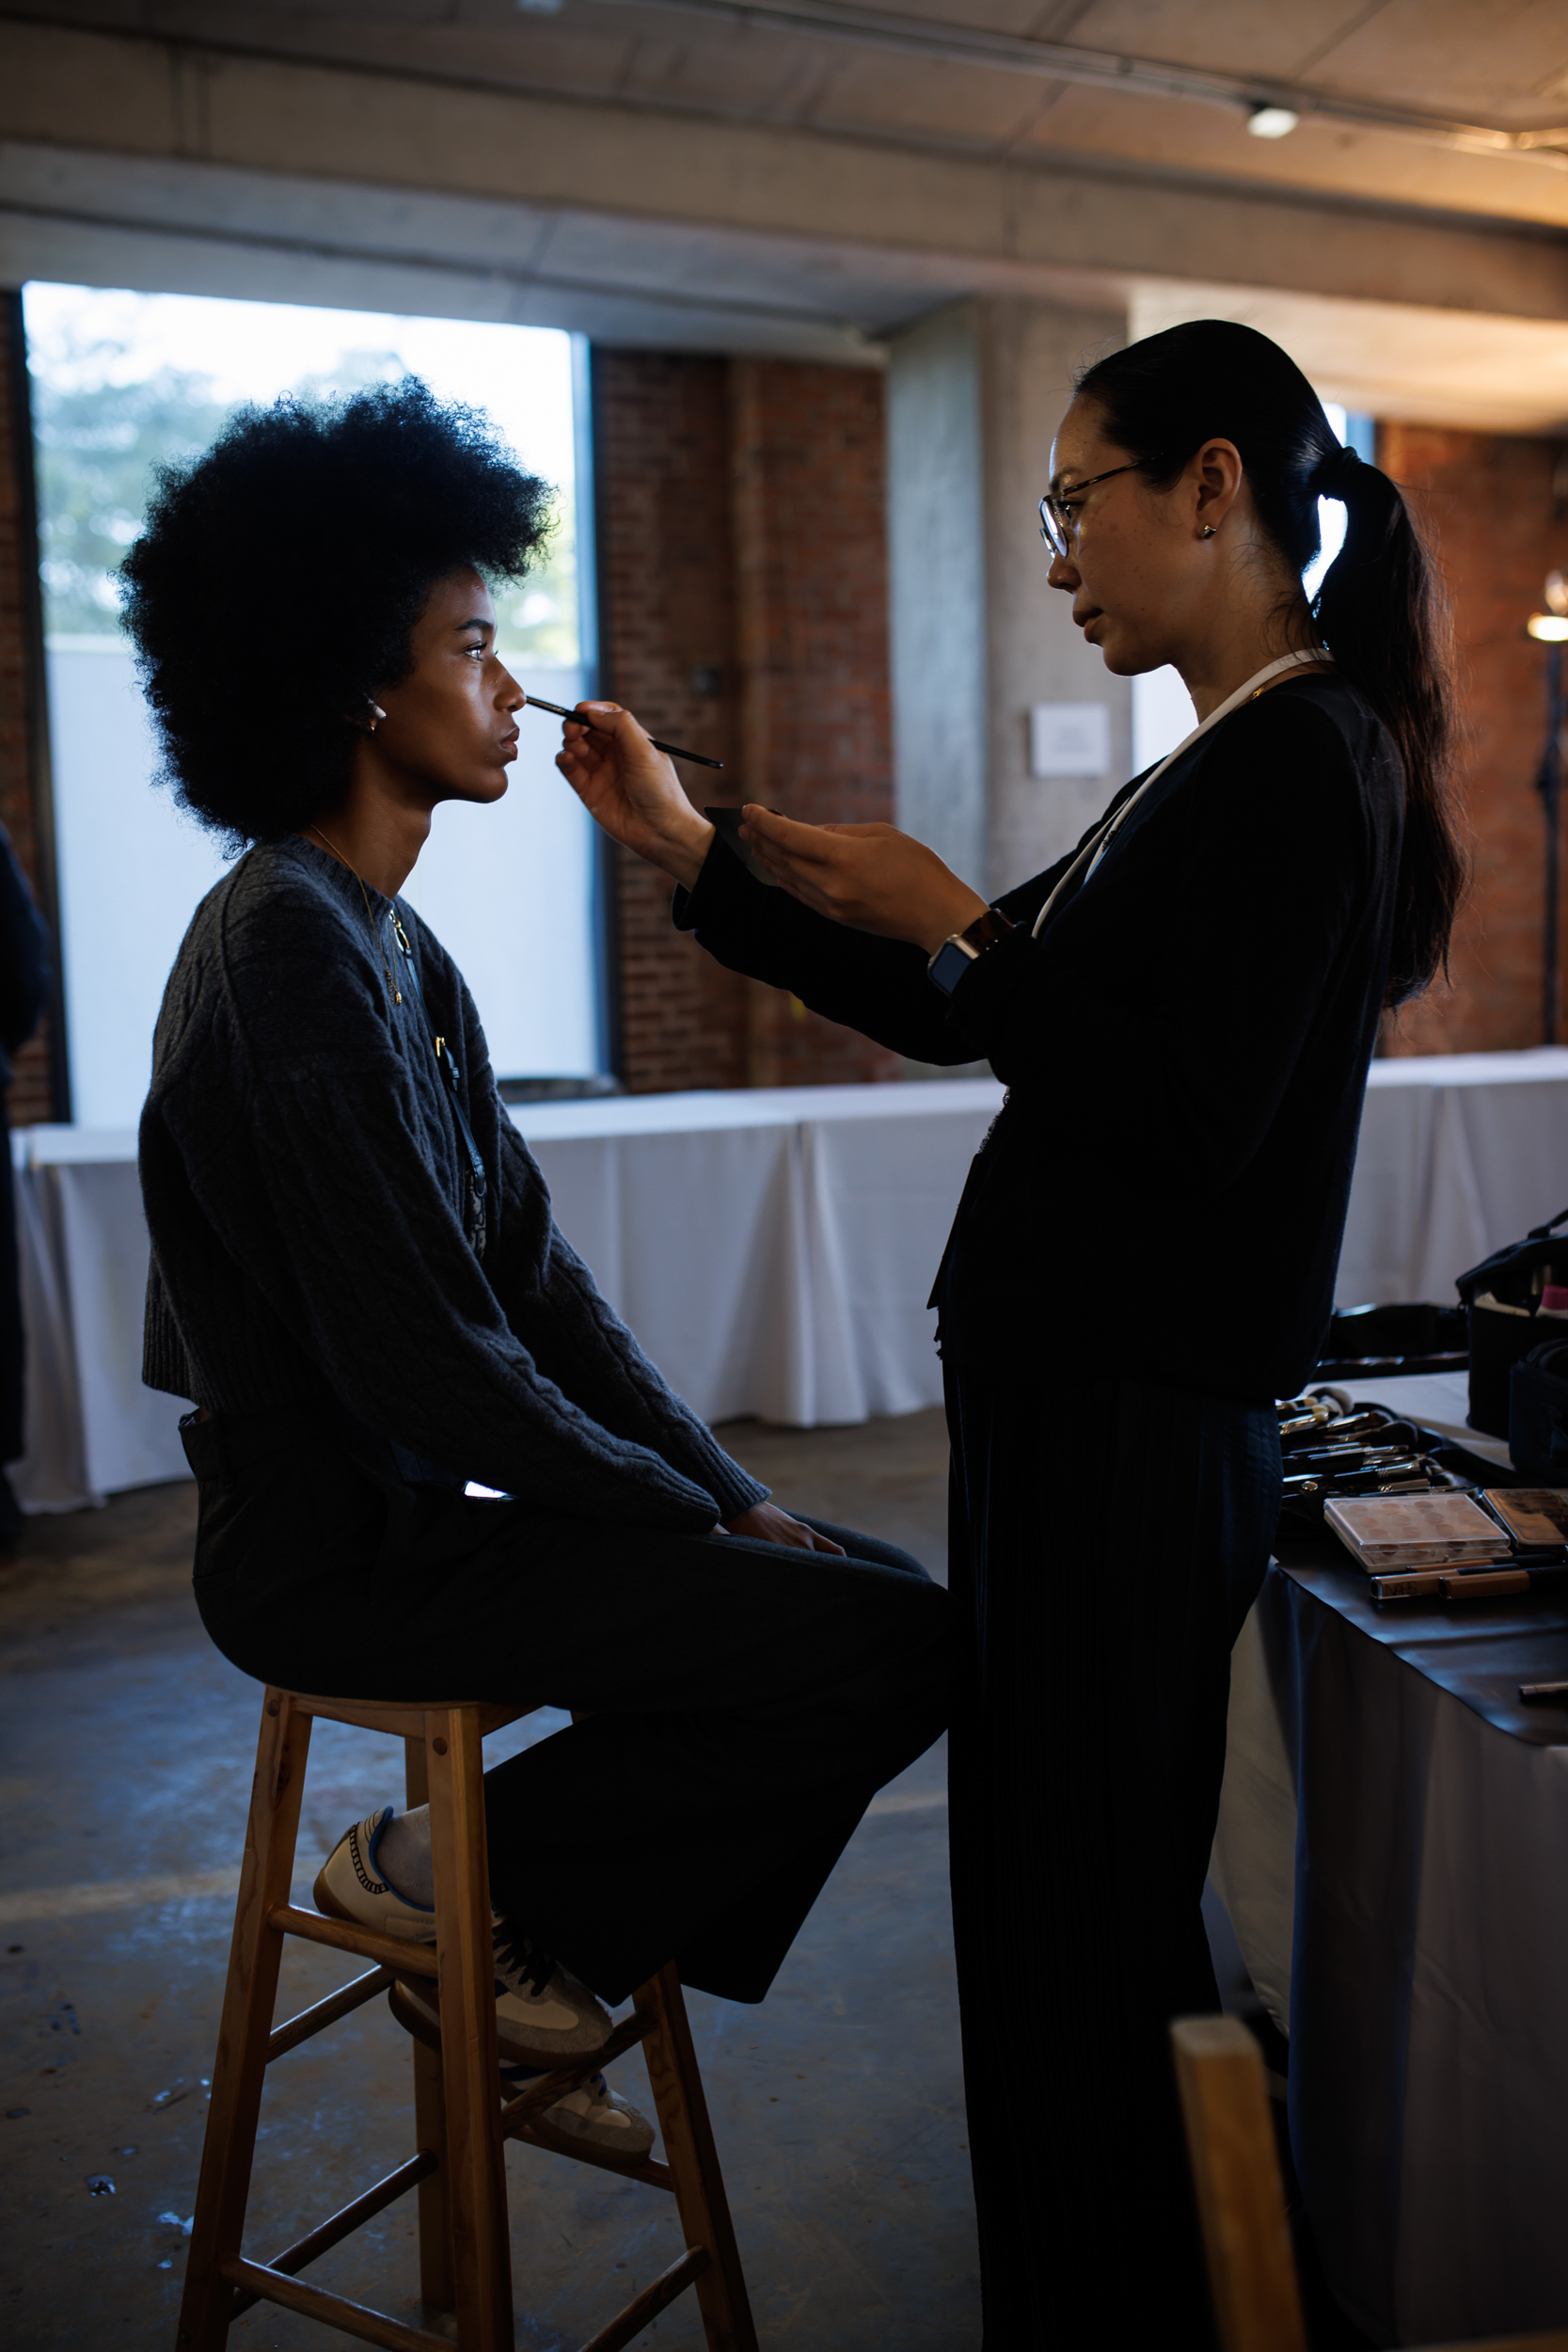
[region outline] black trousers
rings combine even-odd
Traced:
[[[954,1456],[950,1581],[956,1645],[951,1752],[953,1888],[969,2117],[981,2243],[987,2352],[1208,2344],[1212,2337],[1168,2047],[1169,2019],[1219,2007],[1200,1910],[1223,1770],[1230,1649],[1266,1568],[1280,1491],[1277,1423],[1274,1410],[1105,1375],[1021,1386],[948,1366],[947,1401]]]
[[[263,1681],[354,1697],[537,1698],[590,1716],[495,1768],[484,1781],[491,1875],[496,1902],[604,1999],[615,2004],[671,1958],[688,1983],[739,2001],[759,2002],[871,1796],[936,1739],[946,1719],[948,1597],[908,1554],[851,1531],[827,1529],[850,1553],[848,1560],[724,1535],[691,1535],[544,1515],[520,1502],[467,1501],[454,1487],[404,1486],[367,1446],[323,1416],[279,1412],[193,1422],[182,1433],[200,1495],[195,1587],[207,1631],[237,1667]]]
[[[24,1344],[21,1300],[15,1195],[10,1152],[10,1131],[3,1096],[0,1096],[0,1467],[18,1460],[24,1452]]]

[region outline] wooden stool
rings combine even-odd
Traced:
[[[756,2352],[756,2341],[677,1973],[668,1964],[636,1993],[634,2011],[594,2058],[548,2074],[504,2103],[499,2078],[482,1771],[483,1736],[537,1709],[472,1701],[381,1705],[267,1689],[179,2331],[179,2352],[221,2352],[233,2318],[264,2298],[392,2352],[447,2352],[451,2340],[298,2281],[295,2273],[417,2185],[421,2294],[427,2311],[454,2314],[461,2352],[515,2352],[503,2141],[519,2137],[674,2193],[687,2250],[584,2347],[584,2352],[617,2352],[688,2286],[694,2283],[710,2352]],[[272,2062],[388,1987],[399,1975],[437,1979],[441,2053],[413,2043],[416,2154],[265,2265],[243,2258],[241,2248],[264,2073]],[[311,1724],[316,1716],[404,1739],[408,1805],[430,1804],[437,1930],[434,1947],[363,1930],[292,1904],[290,1896]],[[642,2044],[668,2162],[628,2161],[537,2137],[531,2119],[637,2042]],[[272,2021],[284,1937],[292,1933],[372,1961],[371,1970],[274,2030]]]
[[[1172,2022],[1170,2034],[1221,2352],[1307,2352],[1307,2337],[1260,2050],[1240,2019],[1203,2014]],[[1433,2348],[1433,2352],[1568,2352],[1568,2330],[1551,2330]]]

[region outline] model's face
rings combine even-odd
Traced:
[[[1078,400],[1059,426],[1053,452],[1053,491],[1071,503],[1074,530],[1068,555],[1053,557],[1049,582],[1072,596],[1073,619],[1115,675],[1136,675],[1178,660],[1210,607],[1218,572],[1216,535],[1236,504],[1241,484],[1241,461],[1231,443],[1216,440],[1196,453],[1177,484],[1157,492],[1140,471],[1120,472],[1072,500],[1073,485],[1133,462],[1132,453],[1105,437],[1101,413],[1092,402]],[[1204,528],[1212,522],[1216,533],[1205,540]]]
[[[527,699],[495,653],[496,617],[490,594],[477,572],[463,568],[438,580],[410,635],[411,670],[404,678],[377,696],[387,714],[368,741],[374,759],[405,792],[431,804],[451,800],[483,803],[498,800],[507,790],[507,768],[516,755],[518,730],[513,716]]]

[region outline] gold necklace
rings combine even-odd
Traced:
[[[401,1005],[403,999],[394,978],[387,953],[379,939],[379,932],[370,907],[367,888],[362,878],[347,858],[325,834],[318,825],[311,823],[306,830],[316,836],[334,857],[348,869],[359,884],[369,924],[382,958],[385,979],[394,1004]]]

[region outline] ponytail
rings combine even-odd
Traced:
[[[1156,487],[1174,483],[1196,449],[1212,437],[1230,439],[1240,452],[1261,529],[1298,579],[1320,551],[1318,499],[1332,498],[1347,508],[1346,538],[1310,609],[1338,667],[1384,723],[1399,754],[1404,775],[1404,818],[1386,1004],[1394,1008],[1420,993],[1447,965],[1450,932],[1468,872],[1454,815],[1454,701],[1448,612],[1434,568],[1400,488],[1337,440],[1312,387],[1288,356],[1266,337],[1235,323],[1209,320],[1179,326],[1112,354],[1079,374],[1076,389],[1101,412],[1110,440],[1130,453]]]
[[[1339,500],[1346,507],[1345,541],[1323,581],[1312,609],[1320,633],[1342,673],[1377,713],[1398,747],[1405,777],[1404,824],[1398,881],[1394,949],[1386,1001],[1396,1007],[1419,993],[1446,966],[1452,924],[1468,873],[1453,814],[1454,717],[1449,612],[1434,569],[1399,485],[1349,450],[1338,450],[1313,471],[1310,485],[1318,496]]]

